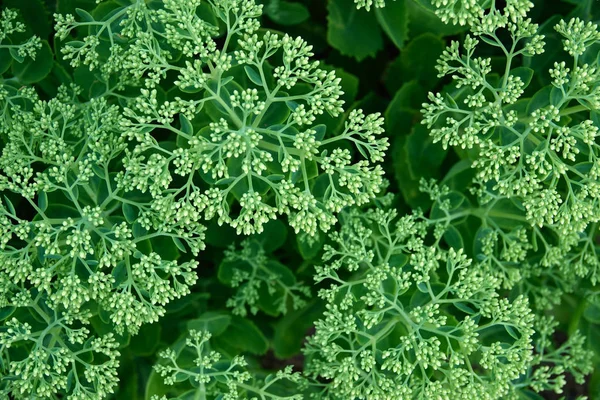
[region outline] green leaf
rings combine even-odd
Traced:
[[[14,76],[18,79],[21,84],[29,84],[41,81],[43,79],[50,73],[54,64],[53,53],[47,41],[42,41],[42,48],[37,52],[35,60],[28,58],[21,63],[12,63],[12,69]]]
[[[164,382],[164,378],[158,374],[155,370],[151,370],[150,375],[146,384],[145,393],[145,400],[150,400],[154,395],[161,396],[171,392],[173,385],[166,385]]]
[[[296,240],[299,252],[303,259],[308,260],[315,258],[319,253],[322,249],[325,242],[325,235],[319,232],[317,232],[315,236],[311,236],[305,233],[306,232],[302,232],[296,235]]]
[[[310,16],[308,9],[303,4],[296,2],[292,2],[281,0],[271,0],[269,4],[265,8],[265,14],[272,20],[278,24],[287,26],[299,24],[307,20]]]
[[[27,38],[34,35],[46,40],[52,32],[51,16],[42,0],[2,0],[2,8],[8,8],[17,10],[19,13],[19,19],[22,19],[25,24],[26,29],[24,33],[19,35]]]
[[[524,88],[528,87],[531,81],[534,74],[534,73],[533,69],[525,67],[517,67],[519,68],[515,68],[510,71],[510,75],[516,76],[520,78],[523,82],[524,84]]]
[[[430,203],[429,196],[419,190],[421,178],[439,178],[441,174],[440,168],[448,152],[443,149],[439,143],[433,143],[433,139],[424,125],[419,124],[414,126],[413,132],[409,135],[395,142],[392,155],[396,180],[406,202],[413,207],[421,206]]]
[[[389,258],[388,263],[390,266],[399,270],[405,265],[409,262],[409,258],[406,254],[402,252],[397,252],[399,253],[392,254]]]
[[[439,81],[438,72],[436,68],[437,60],[445,49],[445,42],[438,37],[430,33],[425,33],[409,42],[396,60],[390,66],[386,74],[385,81],[386,86],[389,92],[392,93],[399,89],[403,82],[414,80],[418,81],[425,90],[431,90],[436,86]]]
[[[421,117],[420,109],[422,104],[426,101],[427,92],[418,81],[414,80],[403,84],[401,88],[395,93],[394,97],[386,109],[385,114],[386,131],[393,139],[401,134],[407,133],[415,123],[419,121]]]
[[[89,14],[86,10],[80,8],[76,8],[75,10],[77,14],[78,14],[82,21],[83,22],[93,22],[96,20],[91,16],[93,15]]]
[[[588,304],[584,311],[583,315],[585,319],[594,324],[599,324],[600,326],[600,306],[592,303],[593,304]]]
[[[100,178],[103,179],[105,179],[106,175],[104,169],[97,164],[95,163],[93,164],[92,165],[92,169],[95,174]]]
[[[356,98],[359,88],[359,78],[355,75],[348,72],[341,68],[334,68],[333,66],[326,64],[322,64],[321,68],[327,71],[335,70],[336,76],[341,79],[340,85],[344,93],[341,98],[345,101],[346,104],[352,104]],[[292,110],[296,108],[298,103],[292,102],[289,103],[294,103]]]
[[[244,271],[249,272],[252,270],[252,266],[246,261],[241,259],[225,259],[218,265],[217,277],[219,281],[229,286],[230,286],[236,271]],[[251,244],[254,246],[259,246],[255,241]]]
[[[369,56],[374,56],[377,52],[383,48],[383,40],[377,19],[374,13],[369,13],[363,9],[357,10],[352,0],[330,0],[327,7],[328,13],[328,26],[327,39],[329,44],[345,55],[351,56],[360,61]]]
[[[480,226],[477,231],[475,237],[473,245],[473,254],[477,261],[484,258],[483,249],[483,240],[490,235],[494,231],[490,228],[485,226]]]
[[[173,400],[196,400],[199,392],[198,391],[197,389],[192,389],[182,394]]]
[[[234,354],[240,351],[245,351],[257,355],[261,355],[267,352],[268,348],[268,342],[266,338],[257,326],[250,320],[235,316],[233,316],[230,325],[225,332],[213,339],[216,344]]]
[[[260,310],[269,315],[275,317],[288,312],[292,307],[288,304],[283,304],[287,307],[285,312],[280,309],[281,300],[285,298],[286,294],[284,289],[279,287],[273,288],[269,288],[268,285],[262,284],[258,291],[259,296],[256,304]],[[273,274],[284,284],[291,287],[296,284],[296,278],[293,272],[286,266],[274,260],[269,260],[265,266],[268,271]]]
[[[10,55],[12,58],[13,59],[19,63],[22,63],[25,59],[25,57],[20,55],[17,48],[10,48],[9,51]]]
[[[134,224],[133,222],[132,229],[133,237],[136,238],[136,239],[145,235],[148,233],[147,229],[142,226],[139,222],[135,222]]]
[[[48,198],[46,192],[42,191],[41,190],[38,194],[38,206],[42,212],[45,212],[48,206]]]
[[[533,57],[525,57],[522,65],[532,68],[535,72],[535,77],[541,87],[542,86],[551,84],[551,78],[548,71],[553,68],[554,62],[566,61],[568,60],[563,49],[563,45],[562,40],[564,39],[554,28],[563,17],[559,15],[553,15],[544,21],[540,26],[538,33],[544,35],[544,40],[545,44],[544,49],[545,51],[541,54],[537,54]]]
[[[469,315],[472,315],[476,313],[475,310],[474,310],[466,304],[462,302],[453,302],[452,304],[459,310]]]
[[[314,325],[314,321],[321,317],[324,310],[324,305],[320,302],[313,301],[305,307],[290,312],[278,320],[274,327],[273,350],[276,357],[280,359],[287,359],[300,353],[305,337],[309,334],[310,328]]]
[[[428,288],[426,284],[427,283],[422,282],[418,282],[420,283],[417,283],[417,288],[419,291],[420,292],[426,294],[430,292],[428,292]]]
[[[63,219],[70,218],[79,218],[81,215],[77,209],[72,206],[64,204],[59,204],[51,202],[47,208],[45,213],[48,218],[59,218]]]
[[[507,332],[513,339],[518,340],[520,339],[520,337],[513,327],[508,325],[504,325],[505,329]]]
[[[180,253],[177,247],[171,244],[167,237],[154,237],[150,239],[150,241],[153,252],[154,251],[160,255],[162,259],[167,260],[176,260],[180,257]]]
[[[7,71],[10,67],[13,59],[11,50],[10,49],[4,48],[0,48],[0,75]],[[9,44],[9,40],[5,39],[3,44]]]
[[[235,241],[237,236],[234,228],[226,224],[219,225],[215,218],[214,220],[209,221],[207,225],[205,242],[209,245],[219,248],[226,248]]]
[[[523,389],[522,388],[521,393],[524,397],[522,397],[526,400],[544,400],[546,399],[539,394],[531,390],[527,389]]]
[[[550,93],[550,104],[557,106],[563,102],[564,96],[562,90],[556,87],[553,87]]]
[[[410,175],[413,179],[418,180],[423,177],[437,177],[439,168],[445,159],[447,152],[439,143],[435,143],[428,130],[424,125],[420,124],[414,126],[413,130],[407,138],[405,148],[405,155],[408,159],[408,166]]]
[[[113,269],[111,274],[114,279],[114,280],[117,285],[126,280],[128,275],[127,272],[127,268],[125,264],[126,263],[122,261],[117,264],[117,266]],[[108,323],[109,322],[105,319],[103,315],[101,314],[100,316],[103,321],[104,322]]]
[[[172,237],[172,239],[175,245],[181,252],[186,253],[187,253],[187,251],[183,243],[180,239],[176,237]]]
[[[0,321],[2,321],[6,319],[12,315],[16,309],[15,307],[10,306],[6,307],[0,308]]]
[[[137,207],[130,205],[132,204],[126,203],[122,203],[122,208],[123,214],[127,222],[131,224],[137,219],[138,213]]]
[[[513,229],[520,225],[524,224],[525,213],[524,209],[520,208],[517,197],[509,199],[504,198],[499,200],[488,213],[488,218],[495,223],[492,225],[508,230]]]
[[[6,208],[8,212],[14,216],[16,216],[16,213],[15,208],[11,200],[5,195],[4,194],[4,199],[6,204]]]
[[[472,183],[473,179],[475,175],[475,169],[471,167],[472,161],[465,159],[453,165],[448,172],[444,177],[441,183],[446,186],[447,186],[452,190],[462,192],[466,190]]]
[[[411,0],[394,0],[396,1],[387,2],[385,8],[376,8],[375,11],[377,19],[381,27],[398,49],[402,49],[408,37],[408,12],[406,6],[406,2]]]
[[[187,321],[187,330],[206,331],[210,332],[213,336],[217,336],[223,333],[228,328],[231,323],[231,316],[229,313],[221,311],[209,311],[204,313],[198,318]]]
[[[460,249],[464,248],[464,242],[460,233],[453,225],[449,225],[443,235],[444,239],[449,246],[455,249]]]
[[[439,36],[446,36],[455,35],[469,29],[468,25],[463,26],[443,23],[439,17],[435,13],[435,7],[429,6],[424,7],[422,4],[422,0],[418,0],[414,1],[406,1],[406,8],[408,12],[409,28],[410,35],[414,37],[424,33],[431,32]]]
[[[287,227],[281,220],[272,220],[264,225],[264,230],[262,233],[255,236],[256,240],[261,243],[263,249],[266,253],[270,253],[284,245],[287,239],[288,232]]]
[[[56,9],[58,13],[63,14],[73,14],[77,8],[92,9],[96,6],[96,0],[57,0],[57,5]]]
[[[73,77],[74,83],[82,88],[82,93],[85,97],[89,99],[93,97],[96,93],[98,85],[103,85],[101,78],[93,72],[89,70],[87,66],[80,66],[75,69],[73,73]]]
[[[154,323],[150,324],[146,324],[141,327],[139,333],[135,337],[135,339],[130,342],[129,348],[134,355],[139,356],[152,356],[155,352],[160,342],[160,337],[162,328],[160,323]]]
[[[189,135],[193,135],[194,132],[192,124],[186,116],[182,114],[179,114],[180,126],[181,131],[186,134]]]
[[[260,72],[257,72],[255,68],[247,65],[243,67],[248,77],[254,84],[258,86],[262,86],[263,84],[262,79],[259,73]]]
[[[127,379],[122,380],[115,394],[115,398],[133,400],[141,400],[144,398],[142,393],[140,387],[146,379],[149,370],[152,366],[150,360],[142,359],[126,353],[121,356],[120,361],[120,371],[127,371]],[[137,341],[135,339],[131,341],[132,345]],[[140,336],[139,334],[136,339]]]

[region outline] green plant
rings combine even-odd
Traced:
[[[199,220],[201,212],[209,219],[215,216],[236,228],[238,234],[261,233],[263,224],[281,214],[289,214],[289,223],[298,231],[304,231],[314,235],[317,229],[327,230],[336,222],[335,214],[345,206],[365,203],[380,190],[382,170],[375,163],[382,161],[388,143],[385,138],[378,139],[383,121],[377,114],[365,115],[359,110],[352,110],[344,126],[316,124],[319,116],[326,113],[335,118],[343,112],[339,82],[334,73],[319,68],[319,63],[311,60],[311,46],[301,39],[267,32],[258,34],[260,7],[249,1],[209,2],[214,20],[202,20],[196,13],[201,2],[164,1],[164,10],[139,5],[117,9],[108,21],[88,21],[83,24],[98,26],[98,34],[85,37],[88,43],[67,43],[63,51],[73,67],[84,63],[94,69],[100,63],[99,46],[104,34],[110,43],[103,73],[108,82],[112,75],[118,74],[118,85],[144,85],[139,97],[124,109],[126,137],[139,143],[124,160],[125,173],[117,179],[120,186],[128,190],[150,191],[157,211],[164,212],[173,205],[188,210],[189,219]],[[80,25],[70,17],[59,17],[58,34],[62,39]],[[173,88],[160,98],[157,85],[170,74],[175,78]],[[159,130],[174,132],[174,142],[158,142],[155,137]],[[212,37],[218,34],[219,19],[225,30],[222,47]],[[361,153],[362,160],[353,163],[350,149],[344,147],[345,142]],[[113,31],[111,21],[122,20],[120,28]],[[160,29],[142,21],[147,20],[160,22]],[[178,182],[173,175],[183,177],[185,183]],[[239,212],[231,211],[235,204],[239,205]],[[116,37],[130,39],[115,41]]]
[[[352,213],[333,236],[334,246],[326,246],[324,258],[329,263],[317,269],[316,281],[332,282],[318,294],[328,303],[324,318],[316,322],[316,334],[310,338],[306,353],[309,358],[308,372],[333,381],[327,389],[334,398],[370,398],[427,399],[452,396],[456,398],[502,398],[508,394],[511,382],[523,374],[531,360],[532,315],[525,298],[520,296],[512,302],[499,298],[496,292],[498,281],[486,277],[485,272],[464,255],[462,249],[444,251],[440,245],[444,229],[434,229],[433,244],[426,243],[427,223],[410,216],[398,218],[394,211],[372,210],[365,213]]]
[[[598,144],[600,89],[600,34],[595,21],[600,17],[589,1],[556,6],[557,17],[527,1],[443,1],[125,0],[88,1],[6,0],[0,20],[0,399],[131,399],[135,400],[262,399],[541,399],[553,392],[570,399],[578,395],[599,396],[600,312],[598,287],[600,156]],[[541,28],[531,21],[551,18]]]
[[[430,129],[435,141],[441,141],[444,147],[451,145],[467,149],[477,148],[473,165],[481,182],[492,185],[499,195],[513,199],[524,209],[527,220],[533,225],[550,228],[556,232],[555,242],[544,243],[549,249],[545,264],[571,268],[577,276],[590,276],[594,285],[597,279],[598,258],[593,240],[598,231],[598,173],[599,157],[597,115],[600,76],[597,71],[597,59],[591,65],[586,62],[585,51],[600,40],[600,34],[596,25],[575,19],[558,23],[555,28],[564,38],[564,49],[572,58],[570,68],[565,61],[555,63],[550,72],[552,82],[527,98],[523,96],[534,74],[530,68],[518,66],[518,57],[543,54],[543,36],[536,33],[538,27],[523,17],[528,8],[512,10],[508,7],[505,11],[495,10],[473,22],[473,37],[466,36],[463,55],[455,41],[441,58],[438,67],[441,76],[452,74],[455,84],[454,95],[429,94],[430,103],[424,104],[424,121]],[[501,74],[492,74],[491,58],[473,56],[480,40],[503,51],[506,58]],[[511,34],[508,44],[500,39],[503,29]],[[582,246],[575,256],[568,254],[576,246]]]

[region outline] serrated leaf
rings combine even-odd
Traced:
[[[377,52],[383,48],[383,41],[381,31],[376,17],[374,13],[369,13],[363,9],[357,10],[352,0],[330,0],[327,5],[328,15],[328,26],[327,39],[330,45],[338,50],[345,55],[351,56],[360,61],[369,56],[374,56]]]
[[[390,66],[386,73],[385,80],[386,87],[391,94],[399,89],[404,82],[415,80],[426,90],[432,90],[440,80],[436,67],[438,59],[445,49],[445,43],[443,40],[431,33],[426,33],[411,40],[404,48],[400,55]]]
[[[415,1],[406,1],[406,7],[409,14],[409,25],[408,29],[411,36],[415,37],[421,34],[430,32],[434,33],[438,36],[446,36],[455,35],[469,29],[469,25],[450,24],[444,23],[435,13],[435,8],[430,3],[428,6],[424,6],[424,0],[419,0]]]
[[[376,8],[375,11],[377,18],[381,27],[398,49],[402,49],[408,37],[408,12],[406,6],[406,2],[411,0],[396,0],[387,3],[385,8]]]

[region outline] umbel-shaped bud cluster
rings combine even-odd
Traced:
[[[489,277],[459,250],[443,248],[440,244],[442,231],[437,230],[432,244],[426,244],[428,223],[417,216],[398,217],[395,211],[372,209],[365,212],[351,212],[344,216],[340,231],[330,234],[334,244],[327,246],[324,258],[326,265],[317,268],[316,281],[326,283],[318,295],[327,302],[327,310],[316,324],[316,332],[309,340],[306,350],[308,374],[332,381],[327,390],[334,398],[381,399],[429,399],[439,397],[500,399],[511,391],[511,382],[525,372],[532,358],[533,317],[526,298],[521,296],[510,301],[497,295],[498,280]]]
[[[467,36],[462,47],[455,41],[443,53],[437,65],[440,76],[450,75],[455,83],[446,93],[429,93],[429,102],[424,104],[424,123],[428,126],[435,141],[441,142],[444,147],[452,146],[465,150],[474,149],[472,166],[477,170],[477,180],[493,189],[498,195],[511,199],[525,211],[525,216],[531,225],[554,231],[561,241],[543,261],[545,265],[561,266],[574,265],[577,275],[590,277],[594,284],[598,278],[597,252],[592,240],[598,233],[600,201],[600,147],[599,143],[600,69],[593,45],[600,43],[600,32],[595,24],[584,22],[577,18],[560,22],[553,27],[561,36],[565,54],[571,61],[556,62],[549,73],[552,82],[535,93],[526,93],[535,71],[527,67],[517,66],[523,56],[534,57],[544,52],[544,36],[538,33],[538,27],[525,17],[529,8],[509,5],[503,9],[491,8],[489,12],[471,21],[471,35]],[[507,50],[501,72],[492,68],[491,58],[474,56],[482,44]],[[499,39],[505,32],[510,38],[509,46]],[[586,241],[582,251],[574,250]]]
[[[150,192],[156,202],[167,208],[174,206],[188,209],[190,219],[215,218],[236,228],[238,234],[261,233],[264,224],[282,214],[288,215],[290,226],[313,235],[319,230],[328,230],[336,221],[336,215],[343,207],[364,204],[379,191],[383,172],[379,164],[388,145],[386,138],[381,138],[383,119],[377,114],[368,115],[354,109],[343,124],[333,119],[343,113],[340,82],[333,71],[327,71],[312,59],[312,47],[300,38],[258,31],[261,7],[250,0],[209,1],[205,2],[169,0],[159,10],[141,3],[116,10],[110,20],[85,22],[98,26],[98,34],[82,44],[68,43],[66,55],[74,65],[86,64],[92,69],[100,66],[102,39],[111,54],[100,67],[105,80],[117,79],[119,85],[142,85],[141,95],[125,101],[123,129],[127,138],[139,143],[128,152],[124,162],[125,171],[116,178],[120,187],[128,191]],[[58,33],[63,38],[81,24],[69,17],[59,17]],[[174,87],[165,94],[158,84],[172,80]],[[111,24],[112,20],[120,21],[117,29]],[[211,18],[199,17],[207,13]]]

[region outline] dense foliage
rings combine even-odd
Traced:
[[[600,7],[592,0],[505,0],[98,0],[5,0],[0,11],[0,399],[292,400],[307,399],[379,400],[600,398],[600,110]]]

